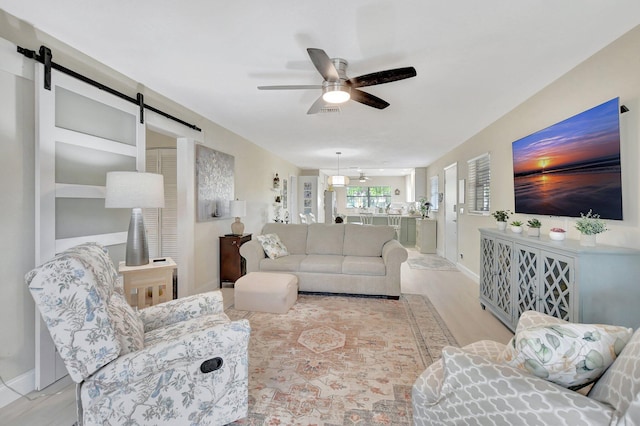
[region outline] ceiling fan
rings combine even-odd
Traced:
[[[362,172],[360,173],[359,182],[365,182],[369,180],[371,178],[366,176],[365,176],[364,172]]]
[[[343,103],[351,99],[355,101],[374,108],[381,109],[388,107],[389,103],[373,95],[358,89],[362,87],[387,83],[413,77],[417,75],[415,67],[406,67],[376,72],[352,78],[347,77],[346,70],[349,62],[340,58],[329,58],[324,50],[316,48],[308,48],[307,51],[313,64],[324,79],[321,85],[294,85],[258,86],[258,90],[289,90],[322,89],[322,94],[311,106],[306,114],[314,114],[319,112],[328,105]]]

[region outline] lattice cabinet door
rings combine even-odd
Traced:
[[[495,270],[494,265],[495,261],[494,254],[494,248],[495,246],[494,239],[482,237],[481,240],[481,250],[480,281],[479,285],[480,289],[480,299],[482,307],[485,308],[485,304],[494,304],[494,272]]]
[[[494,300],[497,311],[496,314],[508,324],[513,324],[513,318],[512,281],[512,261],[513,243],[509,241],[495,238],[495,259],[496,263],[495,288],[495,295]]]
[[[574,289],[575,270],[574,265],[574,258],[561,255],[556,253],[541,251],[542,271],[541,270],[539,311],[567,321],[574,322],[578,320],[576,312],[577,304],[576,295]]]
[[[517,322],[519,318],[525,311],[532,310],[538,310],[539,288],[539,276],[540,250],[536,250],[529,247],[516,244],[515,249],[515,265],[516,271],[514,275],[515,284],[515,288],[514,292],[515,302],[514,322]]]

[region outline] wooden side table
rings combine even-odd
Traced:
[[[119,262],[119,273],[123,275],[125,296],[130,305],[140,309],[163,302],[171,300],[173,291],[173,272],[177,267],[176,263],[169,257],[150,259],[149,264],[138,266],[126,266],[124,261]]]
[[[234,283],[237,279],[246,274],[246,261],[240,254],[239,249],[242,244],[251,240],[251,234],[245,234],[241,235],[230,235],[220,236],[219,246],[220,254],[220,288],[222,288],[222,282],[230,282]]]

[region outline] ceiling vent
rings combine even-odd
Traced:
[[[341,111],[340,107],[339,106],[331,105],[325,105],[320,109],[319,113],[340,113]]]

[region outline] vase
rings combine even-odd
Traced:
[[[498,221],[497,222],[497,226],[499,230],[504,231],[506,229],[507,223],[508,222]]]
[[[522,233],[523,229],[522,226],[514,226],[512,225],[511,227],[511,231],[518,234]]]
[[[540,235],[540,228],[529,228],[528,231],[528,235],[531,237],[539,237]]]
[[[585,234],[581,234],[580,240],[580,244],[583,246],[589,246],[591,247],[596,246],[596,234],[590,234],[592,235]]]
[[[561,241],[565,239],[565,232],[558,232],[550,231],[549,234],[549,238],[552,240],[557,241]]]

